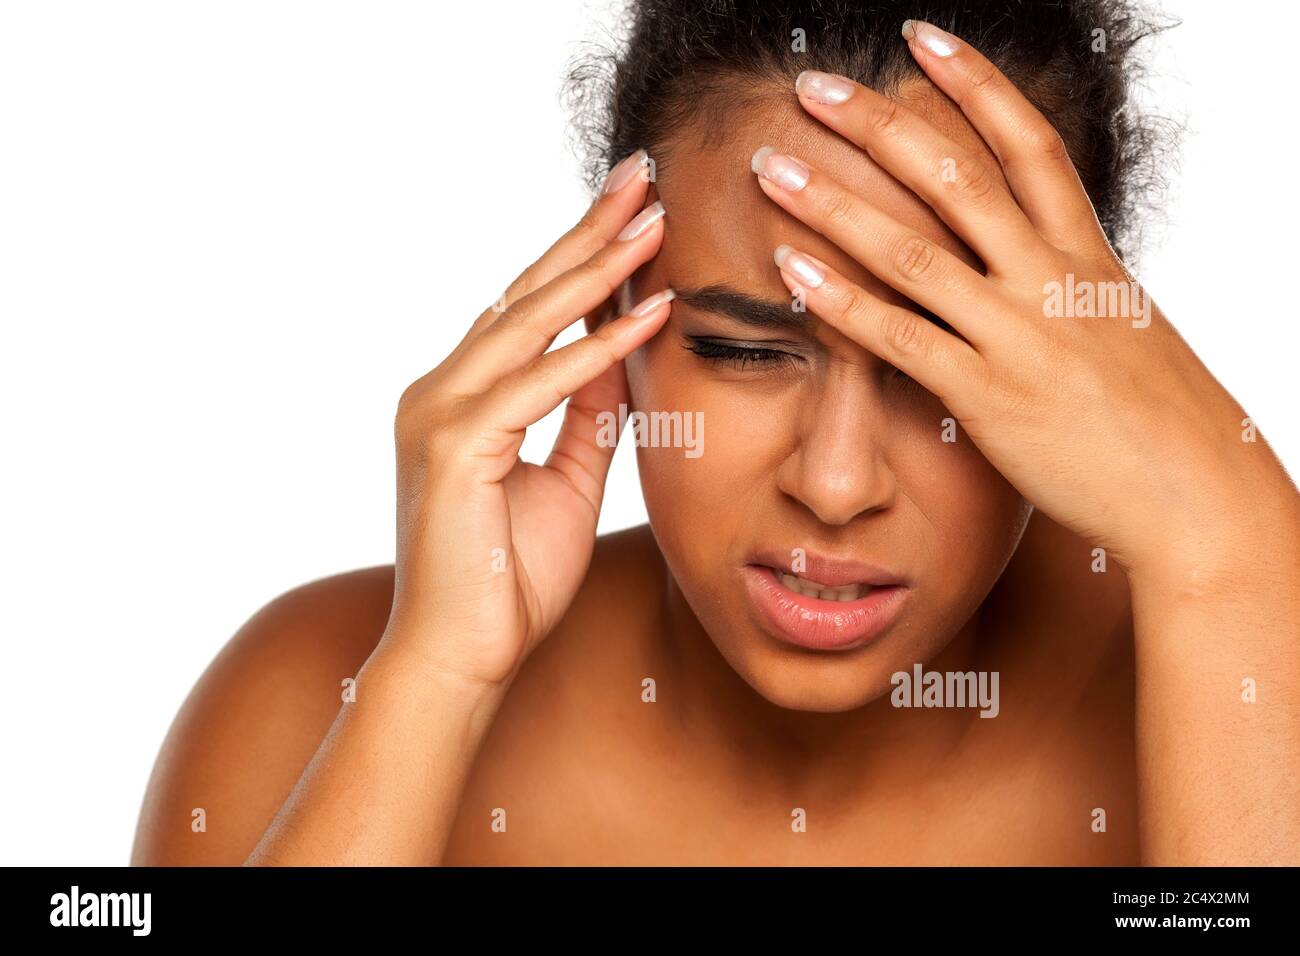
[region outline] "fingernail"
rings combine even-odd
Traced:
[[[771,146],[762,146],[753,155],[751,162],[752,171],[788,191],[798,191],[807,184],[811,170],[803,163],[791,156],[775,152]]]
[[[617,236],[618,240],[627,241],[635,238],[664,216],[665,211],[661,201],[657,201],[651,206],[646,208],[627,224]]]
[[[675,291],[671,289],[665,289],[645,299],[629,312],[629,316],[646,316],[663,304],[675,298]]]
[[[808,286],[815,288],[821,285],[825,277],[822,269],[815,264],[811,258],[795,250],[787,244],[782,244],[775,249],[774,254],[775,264],[781,269],[793,275]]]
[[[796,79],[795,87],[798,94],[823,104],[836,105],[843,103],[853,95],[854,87],[852,81],[838,75],[816,71],[802,71]]]
[[[644,149],[638,149],[615,165],[608,173],[602,189],[602,194],[616,192],[631,181],[645,164],[648,155]]]
[[[957,51],[960,41],[952,35],[924,21],[914,20],[905,20],[902,27],[902,35],[906,40],[918,42],[935,55],[941,57],[948,57]]]

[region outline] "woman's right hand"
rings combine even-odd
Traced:
[[[605,190],[579,223],[513,282],[501,300],[482,314],[447,359],[404,390],[396,417],[398,535],[394,605],[380,649],[401,647],[426,659],[440,676],[498,687],[509,683],[529,653],[563,616],[588,571],[613,441],[598,441],[602,411],[618,416],[619,404],[628,402],[623,358],[655,334],[668,317],[672,292],[665,290],[565,347],[546,353],[557,334],[580,318],[605,315],[622,282],[657,253],[663,238],[663,208],[658,202],[642,210],[649,187],[643,150],[613,168]],[[543,467],[523,462],[518,455],[527,428],[569,398],[559,438]]]

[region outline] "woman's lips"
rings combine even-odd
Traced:
[[[783,584],[779,576],[785,573],[761,564],[745,565],[743,574],[750,599],[775,636],[802,647],[820,650],[847,650],[861,645],[881,634],[898,616],[910,588],[900,583],[880,584],[867,587],[861,596],[853,600],[829,600],[800,593]]]

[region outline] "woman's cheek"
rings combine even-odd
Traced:
[[[762,522],[781,457],[781,404],[768,398],[759,402],[745,382],[725,381],[685,349],[653,342],[627,359],[631,410],[646,413],[681,413],[684,434],[689,434],[695,447],[658,447],[642,442],[637,447],[638,467],[647,510],[662,549],[715,566],[730,555],[718,554]],[[635,441],[630,424],[621,440]]]
[[[1020,540],[1032,510],[1013,486],[988,462],[965,433],[951,423],[948,413],[935,401],[932,408],[920,408],[896,429],[889,458],[902,493],[921,514],[928,536],[928,575],[931,584],[948,592],[940,603],[962,608],[980,603],[1000,576]]]

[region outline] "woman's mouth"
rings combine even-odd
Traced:
[[[750,600],[769,631],[778,638],[802,647],[819,650],[848,650],[862,645],[880,635],[897,619],[909,589],[897,576],[873,569],[857,568],[851,564],[822,561],[823,580],[817,580],[812,570],[799,575],[779,566],[759,563],[746,564],[743,575]]]
[[[870,585],[863,583],[857,583],[839,587],[828,587],[801,577],[772,569],[776,574],[778,581],[788,590],[801,594],[806,597],[816,598],[824,601],[841,602],[850,602],[858,599],[871,589]]]

